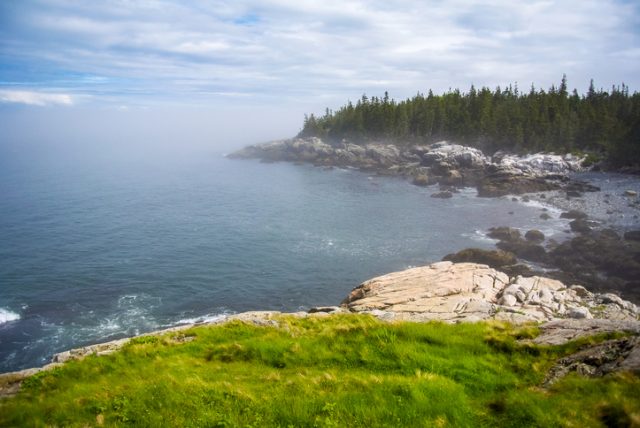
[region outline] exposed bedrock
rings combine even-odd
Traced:
[[[575,194],[584,191],[598,190],[567,179],[569,172],[581,170],[582,159],[570,155],[538,154],[520,156],[499,152],[490,157],[475,148],[443,141],[429,145],[420,145],[400,148],[396,145],[375,143],[360,145],[344,142],[332,145],[314,137],[305,139],[300,138],[276,141],[247,147],[229,155],[230,158],[256,158],[267,162],[278,161],[304,162],[324,166],[352,167],[385,175],[398,175],[407,177],[416,185],[424,186],[437,183],[450,186],[477,186],[479,196],[491,197],[549,190],[565,187]]]
[[[392,273],[371,279],[356,287],[343,302],[343,306],[354,312],[368,312],[384,319],[410,320],[414,321],[437,320],[452,322],[485,320],[489,319],[504,320],[518,323],[530,321],[549,321],[568,318],[579,319],[600,319],[638,321],[638,308],[634,304],[609,293],[593,293],[579,285],[566,285],[557,280],[540,276],[511,278],[505,273],[485,265],[472,263],[454,263],[445,261]]]

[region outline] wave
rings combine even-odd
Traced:
[[[0,324],[2,324],[20,319],[20,315],[7,309],[1,308],[0,309]]]
[[[178,325],[191,324],[212,323],[221,321],[225,319],[229,316],[229,313],[224,313],[220,314],[209,314],[197,317],[187,318],[181,319],[174,324]]]

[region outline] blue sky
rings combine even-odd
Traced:
[[[602,88],[623,82],[640,91],[640,3],[636,1],[603,0],[531,1],[493,0],[486,1],[354,0],[197,1],[143,0],[138,1],[6,0],[0,2],[0,108],[88,108],[138,109],[173,106],[224,108],[271,108],[305,112],[321,112],[326,107],[335,108],[364,94],[378,95],[387,90],[393,98],[404,98],[429,89],[440,92],[457,87],[506,85],[515,82],[527,90],[532,83],[547,88],[567,74],[570,87],[585,91],[591,78]]]

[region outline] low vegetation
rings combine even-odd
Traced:
[[[517,339],[535,337],[536,327],[516,327],[501,323],[447,325],[439,323],[408,323],[386,324],[364,314],[304,318],[278,317],[278,326],[258,326],[237,322],[214,326],[203,326],[164,335],[135,338],[118,353],[71,362],[27,379],[18,395],[0,402],[0,426],[138,426],[247,427],[278,426],[282,427],[463,426],[622,426],[640,423],[640,380],[634,375],[619,375],[590,380],[572,374],[547,389],[540,388],[546,373],[557,358],[576,350],[579,342],[555,348],[520,344]]]

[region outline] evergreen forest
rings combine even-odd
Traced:
[[[627,85],[614,86],[608,91],[596,89],[592,79],[587,93],[580,95],[575,88],[571,93],[567,88],[567,79],[564,75],[559,86],[552,85],[547,91],[532,86],[528,92],[521,92],[516,84],[493,90],[486,87],[478,89],[473,86],[465,93],[457,89],[436,96],[430,89],[428,94],[418,93],[412,98],[398,102],[390,98],[387,92],[381,97],[363,95],[355,104],[349,102],[336,111],[326,110],[324,116],[306,115],[299,137],[319,137],[335,144],[345,139],[356,144],[379,141],[392,142],[397,145],[426,144],[442,140],[448,140],[480,148],[490,153],[499,150],[527,153],[543,151],[564,153],[569,152],[590,153],[594,159],[607,159],[612,166],[640,165],[640,92],[630,93]]]

